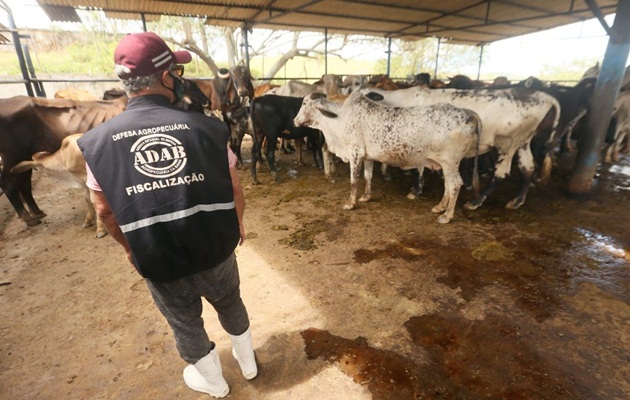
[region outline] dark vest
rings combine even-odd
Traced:
[[[227,154],[228,130],[222,122],[199,113],[181,110],[170,105],[166,97],[157,95],[130,98],[126,111],[87,132],[78,142],[80,148],[95,178],[99,184],[131,248],[136,269],[142,276],[158,282],[169,282],[214,267],[232,254],[240,238],[238,220],[235,208]]]

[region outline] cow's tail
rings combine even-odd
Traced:
[[[545,144],[545,152],[543,160],[541,164],[538,181],[542,183],[546,182],[550,177],[554,162],[552,158],[553,154],[553,150],[558,132],[559,123],[560,121],[561,107],[559,103],[555,98],[551,98],[552,102],[552,108],[555,108],[555,114],[553,123],[548,141]]]
[[[480,142],[482,126],[482,122],[481,119],[477,113],[471,111],[471,118],[474,124],[476,140],[475,154],[474,161],[473,174],[472,179],[473,193],[475,200],[480,200],[480,186],[478,170],[478,160],[480,149]]]

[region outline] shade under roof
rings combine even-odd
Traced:
[[[330,33],[355,34],[408,39],[419,39],[427,37],[439,37],[454,43],[478,45],[548,29],[614,13],[617,7],[618,0],[593,0],[599,7],[593,10],[583,0],[431,0],[427,1],[407,0],[225,0],[55,0],[37,0],[41,6],[72,7],[119,13],[145,14],[149,21],[149,16],[174,15],[206,18],[211,25],[257,28],[320,31],[326,30]]]

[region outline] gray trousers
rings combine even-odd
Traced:
[[[214,343],[210,341],[204,326],[202,315],[203,307],[201,297],[205,298],[216,310],[221,325],[227,333],[237,336],[243,334],[249,327],[249,320],[247,311],[240,296],[240,280],[234,252],[227,260],[213,268],[172,282],[160,283],[145,279],[146,283],[159,310],[165,317],[173,332],[180,355],[186,362],[193,364],[208,354],[214,348]]]

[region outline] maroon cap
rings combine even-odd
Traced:
[[[188,63],[192,60],[192,56],[188,51],[184,50],[173,52],[159,36],[151,32],[144,32],[142,33],[130,34],[124,37],[118,45],[114,53],[115,71],[120,78],[133,78],[143,76],[148,76],[162,71],[168,68],[172,63],[183,64]]]

